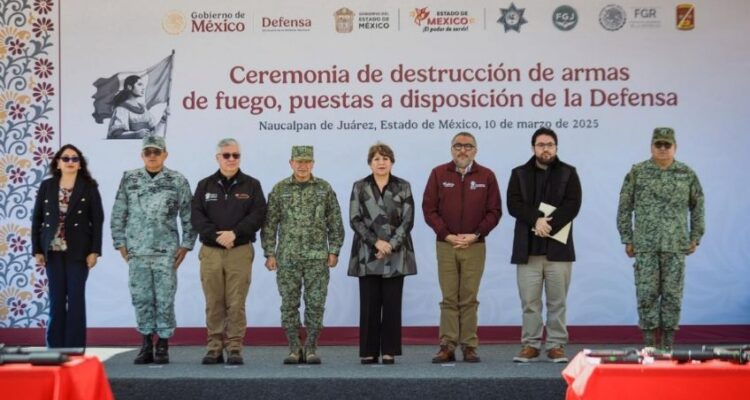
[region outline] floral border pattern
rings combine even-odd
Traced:
[[[0,328],[17,327],[46,327],[48,318],[48,281],[44,268],[36,266],[31,251],[30,223],[36,193],[57,147],[57,111],[53,106],[58,96],[56,59],[58,50],[54,42],[58,11],[53,0],[0,0]]]

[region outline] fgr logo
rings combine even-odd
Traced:
[[[556,8],[553,13],[552,18],[553,25],[562,31],[569,31],[573,29],[577,24],[578,20],[578,16],[577,11],[572,7],[567,5],[563,5]]]
[[[620,5],[611,4],[604,7],[601,11],[599,15],[599,21],[602,27],[607,30],[611,31],[615,31],[621,29],[625,25],[627,17],[626,16],[626,12]]]
[[[660,7],[634,7],[632,10],[632,18],[630,21],[629,26],[633,28],[657,28],[661,27],[661,21],[659,17],[660,11]]]
[[[173,35],[177,35],[183,32],[187,24],[187,20],[184,14],[180,11],[172,10],[165,15],[162,20],[162,24],[163,30],[169,34]]]

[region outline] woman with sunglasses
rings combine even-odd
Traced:
[[[42,182],[36,199],[32,220],[32,249],[37,264],[45,267],[49,283],[50,314],[46,335],[47,347],[86,347],[85,284],[90,269],[94,267],[101,252],[102,239],[103,209],[97,183],[91,176],[87,168],[87,163],[80,150],[71,144],[66,144],[57,151],[50,164],[50,177]]]
[[[124,80],[123,89],[116,94],[113,101],[114,109],[113,114],[111,118],[107,136],[108,139],[141,139],[146,136],[155,135],[165,124],[169,113],[166,109],[160,120],[156,120],[153,115],[147,107],[145,102],[146,86],[146,82],[137,75],[130,75]]]
[[[414,203],[409,182],[390,174],[395,158],[392,148],[380,142],[370,147],[367,158],[372,174],[354,183],[350,201],[350,225],[355,232],[348,271],[349,276],[358,277],[360,292],[360,354],[362,364],[375,364],[382,353],[382,364],[395,364],[394,356],[401,355],[401,321],[402,295],[404,276],[416,274],[417,270],[413,244],[410,233],[414,222]]]

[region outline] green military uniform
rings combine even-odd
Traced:
[[[296,354],[301,346],[299,339],[300,316],[299,312],[301,291],[304,286],[306,339],[305,346],[307,353],[314,353],[323,323],[323,317],[329,279],[329,269],[326,262],[329,254],[338,255],[344,239],[344,231],[340,209],[335,193],[327,181],[313,176],[306,182],[299,182],[292,176],[277,183],[269,194],[266,220],[261,233],[262,245],[265,257],[276,257],[278,264],[277,279],[278,289],[282,298],[281,313],[282,326],[286,332],[291,352]],[[294,146],[292,157],[296,160],[312,159],[312,146]]]
[[[113,208],[111,219],[111,231],[115,249],[125,246],[128,253],[129,275],[129,285],[139,332],[145,335],[155,333],[161,338],[168,338],[173,335],[175,327],[174,300],[177,284],[176,272],[174,268],[175,252],[180,246],[191,250],[197,237],[191,226],[191,192],[188,181],[182,174],[165,167],[152,178],[144,167],[125,172],[121,180]],[[157,143],[153,147],[164,146],[162,137],[153,137]],[[178,232],[177,217],[181,220],[182,242]],[[145,144],[150,138],[144,139]]]
[[[682,162],[675,161],[664,170],[651,159],[634,165],[625,178],[620,194],[617,221],[618,230],[623,244],[631,244],[635,252],[635,279],[640,328],[646,332],[652,332],[660,327],[665,335],[670,333],[678,328],[684,283],[685,255],[692,242],[698,244],[705,230],[704,215],[704,197],[700,183],[694,171]],[[663,141],[674,145],[674,131],[670,128],[656,128],[651,142]]]

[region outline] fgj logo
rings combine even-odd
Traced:
[[[611,4],[604,7],[601,11],[599,17],[599,21],[602,27],[607,30],[611,31],[615,31],[621,29],[625,24],[627,18],[626,12],[622,7],[618,5]]]
[[[563,5],[558,7],[554,10],[552,18],[553,24],[557,28],[562,31],[569,31],[573,29],[577,24],[578,20],[578,16],[577,11],[572,7],[567,5]]]
[[[501,13],[501,17],[496,21],[504,26],[504,32],[509,32],[507,31],[513,30],[520,33],[520,27],[524,24],[528,22],[523,15],[526,9],[518,9],[512,2],[510,7],[506,9],[500,9]]]
[[[695,26],[695,6],[692,4],[678,4],[676,10],[676,23],[677,29],[682,30],[692,30]]]
[[[177,35],[183,32],[187,25],[187,20],[184,14],[180,11],[172,10],[165,15],[162,20],[162,29],[169,34],[173,35]]]

